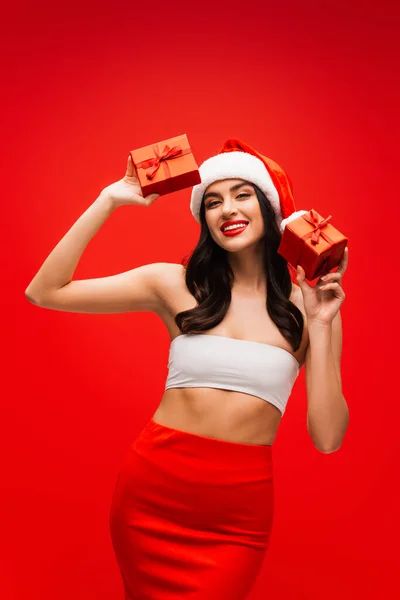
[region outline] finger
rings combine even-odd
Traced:
[[[328,273],[321,277],[320,280],[325,282],[334,279],[339,279],[342,277],[346,270],[348,262],[348,250],[346,246],[342,259],[336,272],[332,273]]]
[[[339,280],[342,276],[342,274],[338,271],[334,272],[336,273],[328,273],[321,277],[322,282],[326,282],[334,280]]]
[[[126,175],[124,176],[133,177],[137,176],[137,173],[130,154],[128,155],[127,166]]]
[[[160,196],[159,194],[153,193],[155,194],[151,194],[145,197],[145,202],[146,200],[147,204],[151,204],[153,201],[157,200]]]
[[[346,245],[344,252],[341,262],[338,269],[343,275],[346,270],[348,265],[348,248]]]
[[[318,288],[321,289],[325,289],[323,290],[332,289],[336,289],[341,288],[341,284],[338,282],[333,282],[322,285]]]
[[[304,286],[306,284],[305,277],[305,272],[303,268],[299,265],[298,264],[296,268],[297,276],[297,281],[300,287]]]

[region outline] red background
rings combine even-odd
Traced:
[[[16,1],[2,13],[2,221],[3,387],[1,417],[0,594],[3,600],[122,599],[122,583],[112,549],[108,526],[109,508],[118,467],[125,452],[158,407],[166,377],[169,336],[161,321],[152,314],[89,315],[43,310],[27,302],[23,292],[51,250],[106,185],[123,177],[129,150],[186,132],[199,163],[219,150],[226,137],[239,137],[281,164],[293,180],[297,210],[315,208],[349,237],[349,266],[344,278],[342,379],[344,393],[350,409],[350,424],[340,451],[326,456],[315,450],[306,430],[306,400],[304,370],[298,378],[275,443],[276,513],[270,551],[250,599],[305,600],[393,597],[398,592],[399,542],[399,491],[398,310],[394,267],[397,261],[399,94],[398,2],[364,1],[192,2],[65,2],[24,5]],[[154,261],[179,262],[196,244],[200,228],[189,212],[190,189],[160,198],[150,207],[123,207],[113,214],[88,246],[73,277],[77,279],[106,276]]]

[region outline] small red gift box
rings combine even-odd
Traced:
[[[324,218],[312,208],[310,211],[289,222],[284,229],[278,252],[282,256],[294,267],[300,266],[304,269],[306,279],[311,280],[328,273],[341,262],[348,239],[339,231],[329,223],[331,216]]]
[[[172,138],[134,150],[130,152],[139,180],[143,196],[155,193],[163,195],[195,185],[201,182],[200,174],[186,135],[185,134]]]

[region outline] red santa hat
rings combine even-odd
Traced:
[[[270,202],[274,211],[277,223],[282,233],[286,224],[309,211],[303,210],[296,211],[293,196],[293,186],[288,176],[282,168],[271,159],[261,154],[247,144],[237,139],[228,139],[218,154],[209,158],[202,163],[199,168],[201,183],[193,187],[191,196],[190,209],[195,219],[200,223],[200,208],[205,191],[213,182],[225,179],[243,179],[257,185],[264,193]]]

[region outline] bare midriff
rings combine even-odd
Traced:
[[[165,426],[200,435],[232,442],[262,445],[272,445],[275,439],[281,418],[281,413],[279,409],[262,399],[240,392],[201,387],[194,388],[171,388],[165,391],[160,403],[153,416],[153,420]]]

